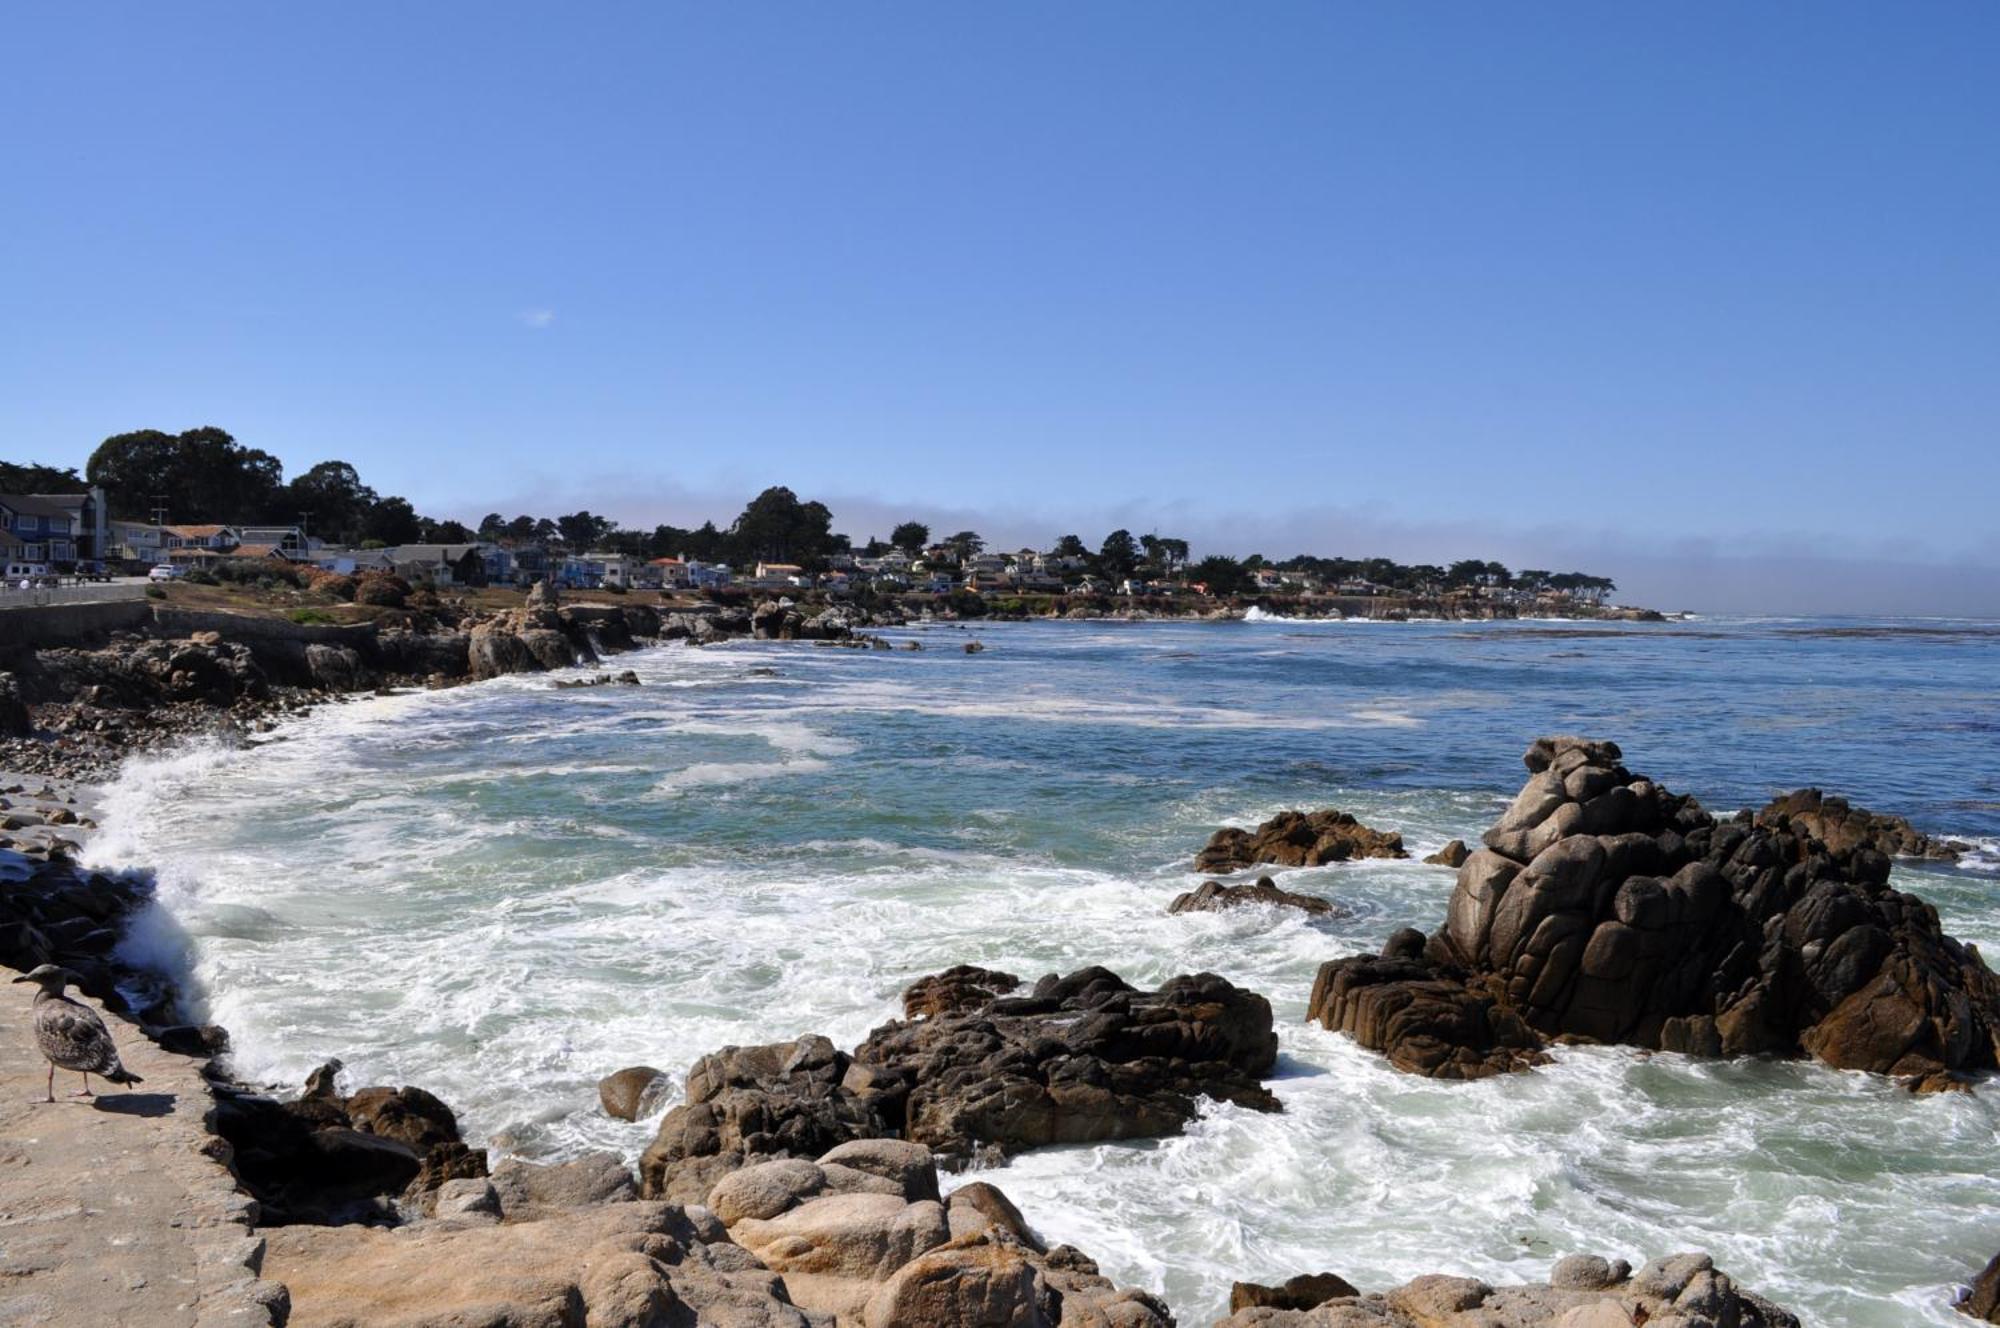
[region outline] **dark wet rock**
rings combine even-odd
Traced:
[[[1260,905],[1292,908],[1315,916],[1331,916],[1341,911],[1332,902],[1323,898],[1283,890],[1266,876],[1252,884],[1228,886],[1215,881],[1205,882],[1195,890],[1178,895],[1169,906],[1167,913],[1212,912],[1250,905]]]
[[[1800,1319],[1756,1294],[1741,1289],[1704,1254],[1685,1254],[1654,1261],[1632,1275],[1627,1264],[1596,1259],[1591,1264],[1603,1267],[1607,1280],[1591,1286],[1563,1275],[1566,1266],[1574,1271],[1576,1255],[1559,1263],[1548,1283],[1496,1287],[1472,1278],[1428,1274],[1380,1294],[1337,1296],[1311,1308],[1239,1307],[1216,1328],[1630,1328],[1641,1323],[1676,1328],[1722,1328],[1800,1328]]]
[[[1335,1273],[1295,1275],[1277,1287],[1247,1282],[1237,1282],[1232,1285],[1229,1308],[1233,1312],[1251,1308],[1264,1307],[1285,1310],[1309,1310],[1334,1299],[1359,1296],[1358,1290]]]
[[[1211,973],[1177,977],[1153,992],[1137,990],[1106,969],[1091,968],[1038,981],[1030,995],[1000,996],[980,1006],[878,1028],[855,1052],[856,1067],[869,1076],[868,1089],[888,1125],[950,1159],[968,1159],[981,1149],[1007,1153],[1050,1144],[1178,1134],[1204,1096],[1270,1111],[1278,1102],[1262,1085],[1277,1055],[1268,1001]]]
[[[1257,865],[1309,867],[1367,857],[1406,858],[1400,835],[1368,828],[1347,813],[1332,808],[1307,814],[1299,811],[1284,811],[1251,831],[1230,827],[1217,831],[1196,858],[1194,866],[1197,872],[1226,873]]]
[[[1991,1323],[2000,1323],[2000,1255],[1996,1255],[1973,1281],[1963,1297],[1957,1303],[1957,1310],[1971,1318]]]
[[[747,1047],[726,1047],[697,1061],[688,1074],[685,1101],[668,1112],[640,1161],[641,1192],[646,1198],[700,1204],[718,1178],[752,1161],[792,1157],[812,1158],[850,1140],[891,1136],[893,1128],[882,1115],[872,1093],[859,1092],[845,1083],[853,1060],[823,1037],[809,1036],[790,1042]]]
[[[1525,757],[1531,778],[1460,870],[1444,924],[1418,951],[1334,961],[1321,968],[1309,1016],[1387,1054],[1399,1068],[1449,1077],[1476,1077],[1534,1063],[1536,1049],[1553,1040],[1606,1042],[1703,1055],[1812,1055],[1833,1066],[1905,1076],[1922,1089],[1946,1088],[2000,1064],[2000,983],[1973,948],[1944,934],[1934,908],[1888,886],[1889,861],[1869,835],[1823,837],[1797,829],[1787,815],[1717,821],[1696,803],[1624,768],[1616,744],[1561,738],[1538,740]]]
[[[0,736],[23,736],[32,732],[33,724],[31,716],[18,684],[11,673],[0,672]]]
[[[1470,855],[1470,850],[1463,840],[1454,839],[1437,852],[1424,858],[1423,862],[1428,865],[1438,865],[1455,869],[1461,866]]]
[[[1914,829],[1906,818],[1872,812],[1814,788],[1804,788],[1779,797],[1755,814],[1756,825],[1788,830],[1817,839],[1833,854],[1849,853],[1858,849],[1869,849],[1887,856],[1956,861],[1971,846],[1957,841],[1935,839]]]
[[[635,1066],[622,1069],[600,1080],[598,1086],[600,1104],[607,1114],[617,1119],[635,1121],[650,1113],[659,1099],[671,1086],[664,1072],[648,1066]]]
[[[955,1013],[982,1006],[1018,988],[1021,980],[1010,974],[969,965],[958,965],[937,974],[921,978],[906,989],[903,995],[903,1007],[906,1019],[920,1019]]]
[[[308,1093],[290,1102],[226,1087],[218,1089],[214,1120],[216,1132],[231,1146],[237,1176],[262,1206],[264,1224],[369,1222],[390,1223],[397,1219],[393,1201],[407,1191],[416,1196],[451,1180],[486,1176],[486,1152],[467,1147],[459,1136],[455,1116],[439,1099],[419,1088],[370,1087],[343,1099],[333,1087],[337,1061],[315,1074]]]

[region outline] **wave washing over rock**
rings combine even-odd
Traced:
[[[580,674],[368,701],[281,729],[277,742],[138,771],[115,795],[109,844],[159,863],[168,916],[188,928],[198,961],[195,985],[257,1075],[294,1083],[328,1054],[354,1065],[353,1084],[423,1084],[450,1104],[459,1138],[408,1142],[397,1228],[274,1231],[267,1275],[287,1277],[350,1322],[403,1322],[416,1306],[386,1297],[402,1280],[441,1306],[471,1306],[499,1286],[545,1315],[650,1313],[717,1322],[809,1323],[826,1312],[778,1285],[815,1280],[866,1322],[878,1297],[899,1276],[910,1322],[946,1321],[936,1288],[1012,1287],[1019,1322],[1063,1321],[1102,1305],[1155,1315],[1149,1296],[1192,1325],[1220,1317],[1232,1282],[1270,1284],[1329,1267],[1364,1292],[1342,1306],[1264,1303],[1275,1314],[1401,1325],[1416,1307],[1490,1320],[1511,1305],[1656,1323],[1730,1304],[1693,1275],[1669,1297],[1644,1270],[1587,1291],[1557,1262],[1570,1251],[1679,1265],[1671,1252],[1705,1248],[1723,1271],[1743,1323],[1748,1287],[1815,1323],[1886,1326],[1944,1322],[1952,1289],[1991,1253],[2000,1224],[1982,1179],[1996,1121],[1988,1092],[1920,1097],[1806,1060],[1653,1058],[1533,1031],[1539,1072],[1446,1084],[1396,1071],[1304,1017],[1316,969],[1405,925],[1448,915],[1453,876],[1415,860],[1272,864],[1273,890],[1338,905],[1165,912],[1197,884],[1188,856],[1216,825],[1336,802],[1368,825],[1394,827],[1416,857],[1474,838],[1510,781],[1489,752],[1574,699],[1535,690],[1590,666],[1516,633],[1322,633],[1336,644],[1231,628],[995,629],[980,656],[737,645],[721,651],[659,650],[629,657],[642,686],[557,689]],[[1176,975],[1208,970],[1269,1002],[1276,1057],[1256,1085],[1283,1108],[1184,1090],[1172,1134],[986,1149],[983,1103],[1077,1086],[1114,1096],[1119,1065],[1058,1028],[1010,1036],[1001,1002],[1034,998],[1011,974],[1072,973],[1105,962],[1126,977],[1133,1014]],[[936,1119],[962,1131],[934,1199],[858,1178],[843,1155],[857,1139],[744,1153],[686,1201],[633,1200],[630,1161],[681,1100],[682,1068],[727,1043],[807,1052],[791,1069],[873,1103],[894,1133],[928,1085],[961,1082]],[[1698,728],[1721,701],[1684,705],[1736,645],[1703,641],[1700,668],[1675,673],[1685,648],[1636,633],[1606,638],[1622,673],[1674,696],[1677,727],[1642,734],[1658,768],[1697,772],[1732,805],[1761,806],[1766,777],[1832,783],[1753,725],[1732,745]],[[1985,795],[1966,770],[1938,760],[1932,729],[1898,724],[1914,751],[1896,795],[1926,826],[1988,832],[1950,807]],[[1989,885],[1935,859],[1898,860],[1899,891],[1936,901],[1947,931],[1990,943]],[[918,992],[894,1082],[837,1047],[863,1049],[914,975],[961,956],[972,965]],[[726,1176],[772,1167],[773,1217],[700,1213]],[[632,1076],[630,1123],[598,1108],[598,1078],[638,1059],[670,1068]],[[973,1208],[999,1223],[1015,1204],[1028,1237],[951,1249]],[[344,1092],[325,1126],[387,1119],[366,1090]],[[880,1106],[901,1087],[901,1066],[920,1070],[898,1125]],[[749,777],[693,782],[685,772],[761,766]],[[1865,694],[1885,720],[1916,693]],[[1880,782],[1850,785],[1863,802],[1890,805]]]

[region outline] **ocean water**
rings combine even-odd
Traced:
[[[1089,1250],[1112,1277],[1164,1293],[1186,1326],[1219,1317],[1231,1282],[1330,1269],[1369,1289],[1436,1271],[1518,1281],[1579,1249],[1637,1260],[1692,1248],[1818,1325],[1954,1325],[1949,1292],[2000,1249],[2000,1088],[1915,1099],[1884,1080],[1797,1063],[1710,1063],[1612,1048],[1566,1050],[1538,1073],[1467,1085],[1412,1079],[1302,1018],[1316,966],[1441,919],[1453,874],[1411,859],[1281,873],[1282,883],[1344,904],[1333,920],[1254,910],[1170,918],[1164,911],[1209,832],[1294,807],[1338,806],[1403,834],[1417,857],[1483,829],[1521,782],[1520,753],[1538,733],[1573,732],[1619,740],[1629,765],[1726,811],[1811,782],[1981,845],[1969,868],[1898,867],[1898,883],[1936,902],[1950,930],[1990,949],[2000,938],[2000,625],[1736,619],[1668,624],[1026,624],[922,629],[920,654],[745,643],[699,651],[673,645],[620,658],[645,685],[565,691],[535,676],[325,708],[248,750],[201,749],[131,765],[111,792],[95,859],[158,866],[162,901],[128,944],[186,967],[207,1014],[231,1028],[245,1075],[293,1085],[332,1055],[360,1082],[417,1082],[452,1101],[476,1141],[541,1160],[606,1146],[636,1156],[652,1129],[600,1115],[595,1080],[634,1062],[680,1075],[708,1049],[821,1032],[850,1047],[889,1016],[910,979],[964,961],[1037,975],[1102,962],[1141,985],[1207,968],[1269,996],[1281,1031],[1278,1116],[1219,1106],[1170,1141],[1043,1150],[990,1173],[1045,1235]]]

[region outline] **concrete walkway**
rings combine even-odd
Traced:
[[[93,1101],[64,1097],[81,1084],[80,1075],[58,1070],[55,1105],[42,1103],[48,1066],[35,1048],[29,1021],[33,986],[9,984],[13,971],[0,966],[0,1325],[144,1325],[162,1328],[263,1328],[284,1323],[284,1289],[257,1279],[264,1243],[250,1229],[255,1210],[223,1163],[228,1147],[203,1127],[212,1099],[197,1060],[163,1051],[117,1018],[106,1018],[126,1066],[146,1081],[129,1090],[91,1081],[104,1094]]]

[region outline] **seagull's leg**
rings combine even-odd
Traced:
[[[94,1096],[89,1086],[89,1076],[88,1072],[81,1072],[83,1077],[83,1086],[81,1090],[70,1094],[73,1097],[90,1098]]]
[[[47,1089],[45,1101],[52,1104],[55,1100],[53,1094],[53,1080],[55,1067],[52,1061],[49,1068]]]

